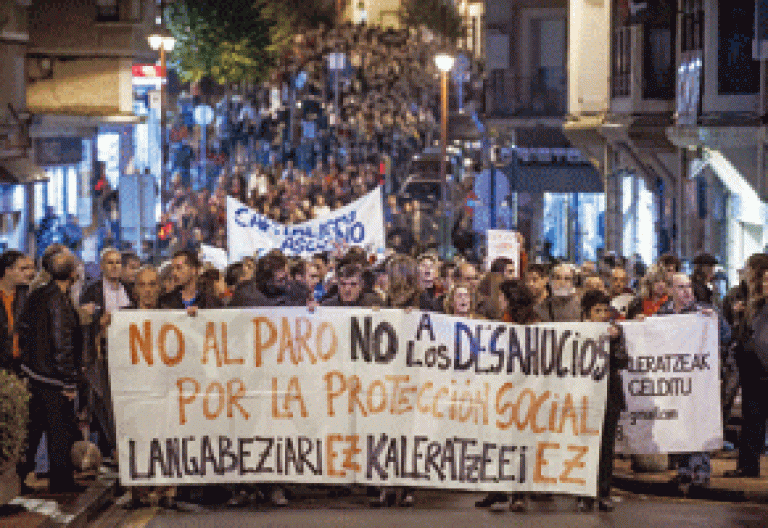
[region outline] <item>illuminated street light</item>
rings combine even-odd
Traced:
[[[444,53],[440,53],[435,56],[435,63],[437,67],[441,72],[446,73],[452,69],[455,62],[455,57],[449,54]]]
[[[444,53],[440,53],[435,56],[435,63],[441,74],[441,146],[440,169],[440,178],[442,189],[442,200],[443,218],[442,241],[444,256],[448,256],[450,245],[450,223],[448,201],[448,190],[446,168],[447,144],[448,100],[448,74],[453,67],[455,60],[454,56]]]
[[[168,146],[166,136],[166,82],[167,76],[166,57],[166,53],[173,51],[175,44],[175,38],[162,28],[159,33],[154,33],[148,36],[148,42],[150,47],[155,51],[160,51],[160,66],[162,79],[160,90],[160,120],[162,160],[160,174],[160,194],[161,212],[164,212],[164,206],[163,195],[165,188],[166,181],[165,174],[168,157]]]

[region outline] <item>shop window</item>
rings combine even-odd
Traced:
[[[45,208],[47,204],[46,198],[47,196],[47,188],[50,182],[39,182],[34,184],[34,223],[38,225],[44,216]]]

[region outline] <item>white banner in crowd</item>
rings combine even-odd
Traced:
[[[427,313],[394,310],[276,308],[262,309],[201,310],[195,318],[182,311],[124,311],[114,314],[109,330],[109,363],[117,430],[120,478],[127,486],[251,482],[278,482],[418,486],[490,491],[526,491],[594,495],[606,390],[607,324],[578,323],[520,326]]]
[[[385,233],[383,216],[382,191],[380,187],[346,206],[334,210],[324,216],[301,224],[289,225],[282,224],[260,214],[232,197],[227,197],[227,232],[230,262],[234,262],[255,254],[263,254],[274,248],[280,249],[285,255],[306,257],[318,252],[334,251],[336,244],[351,244],[365,247],[369,252],[383,254],[385,246]]]
[[[486,268],[489,269],[491,265],[496,258],[503,257],[510,259],[514,263],[516,272],[515,276],[520,276],[520,249],[519,236],[517,232],[512,230],[501,230],[489,229],[487,232],[487,255]]]
[[[228,261],[227,252],[223,249],[204,244],[200,244],[200,260],[203,262],[209,263],[217,269],[223,272],[225,271],[228,265]]]
[[[647,318],[643,323],[634,322],[623,325],[630,361],[628,370],[622,373],[628,402],[628,411],[622,415],[617,436],[617,452],[645,454],[718,450],[722,447],[722,426],[718,337],[718,321],[716,316],[693,314]]]

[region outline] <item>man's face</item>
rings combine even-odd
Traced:
[[[435,263],[430,259],[425,259],[420,262],[418,267],[419,279],[423,284],[431,286],[434,281],[436,276]]]
[[[768,271],[764,272],[761,278],[761,289],[763,297],[768,297]]]
[[[287,266],[274,271],[272,278],[272,284],[279,286],[285,285],[288,281],[289,273]]]
[[[589,318],[589,322],[607,322],[610,320],[611,312],[609,305],[605,304],[597,304],[590,309]]]
[[[253,277],[255,269],[254,262],[250,259],[244,259],[243,262],[243,276],[241,280],[244,281],[251,280]]]
[[[470,283],[473,287],[477,287],[480,280],[478,272],[474,265],[466,263],[461,266],[461,279],[462,279]]]
[[[652,293],[655,298],[660,298],[668,294],[668,284],[666,280],[657,280],[653,282],[652,289]]]
[[[190,284],[197,276],[197,269],[189,264],[186,257],[181,255],[174,258],[171,263],[173,280],[176,286],[180,286],[184,287]]]
[[[350,303],[356,301],[361,294],[363,285],[362,282],[362,278],[359,274],[346,278],[340,278],[338,282],[340,300],[346,303]]]
[[[517,268],[516,264],[512,263],[506,264],[503,272],[504,278],[508,280],[517,278]]]
[[[136,274],[140,268],[140,260],[131,258],[133,259],[129,259],[123,269],[122,277],[124,282],[131,284],[135,282]]]
[[[605,291],[605,286],[603,282],[599,277],[595,276],[590,276],[585,279],[584,284],[584,290],[588,291],[593,290]]]
[[[454,304],[454,312],[458,315],[469,315],[471,308],[471,295],[469,289],[466,287],[458,287],[454,292],[454,296],[453,300]]]
[[[316,265],[309,263],[311,264],[307,264],[303,281],[307,287],[311,290],[318,284],[320,280],[320,276],[319,271]]]
[[[109,252],[102,258],[101,265],[103,276],[106,280],[115,281],[120,279],[122,274],[122,262],[121,255],[116,252]]]
[[[135,291],[137,298],[137,303],[140,308],[145,308],[156,307],[160,291],[159,275],[153,270],[146,270],[135,275]]]
[[[574,282],[574,272],[571,268],[564,266],[557,266],[553,271],[551,284],[553,295],[557,297],[567,297],[573,294]]]
[[[628,276],[625,270],[620,268],[614,268],[611,273],[611,294],[615,296],[621,294],[627,288],[628,284]]]
[[[668,277],[671,277],[675,272],[676,274],[676,265],[673,263],[668,263],[664,265],[664,269]]]
[[[17,259],[13,266],[6,269],[6,278],[10,279],[11,284],[15,287],[21,285],[29,285],[33,279],[36,271],[31,259],[27,257],[22,257]]]
[[[528,271],[525,276],[526,284],[535,296],[540,296],[544,291],[546,287],[547,282],[547,278],[539,273],[535,271]]]
[[[326,273],[326,271],[324,263],[321,259],[313,259],[313,264],[316,268],[319,276],[321,280],[323,279]]]
[[[672,276],[672,294],[674,302],[679,306],[684,307],[690,305],[694,300],[694,296],[692,286],[689,278],[685,275],[679,273]]]

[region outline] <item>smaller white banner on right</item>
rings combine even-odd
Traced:
[[[646,454],[709,451],[722,449],[723,434],[719,370],[718,320],[717,315],[691,314],[651,317],[642,322],[628,322],[622,324],[628,348],[629,366],[622,374],[628,410],[622,414],[617,433],[616,452],[628,454]]]

